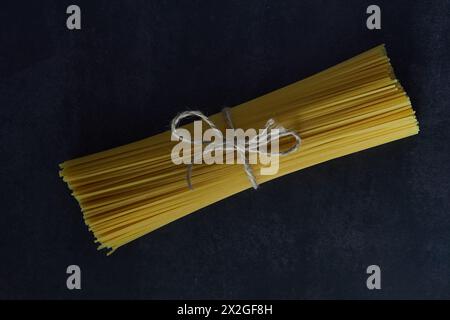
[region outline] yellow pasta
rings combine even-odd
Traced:
[[[260,164],[252,165],[259,184],[304,168],[352,153],[416,134],[419,128],[410,100],[395,76],[383,45],[382,45],[310,77],[230,109],[236,128],[263,128],[268,118],[273,118],[284,127],[297,131],[303,140],[299,151],[280,158],[280,169],[276,175],[258,175]],[[186,166],[174,164],[171,159],[171,151],[176,142],[171,141],[170,130],[160,134],[120,147],[64,162],[60,166],[60,175],[70,188],[81,207],[85,222],[100,244],[99,249],[108,248],[110,253],[135,239],[199,209],[251,187],[241,164],[195,165],[192,177],[193,191],[186,187]],[[222,130],[227,128],[221,112],[209,117]],[[281,147],[290,142],[282,140]]]

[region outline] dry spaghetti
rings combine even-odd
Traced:
[[[232,108],[231,111],[235,126],[241,128],[262,128],[268,118],[273,118],[284,127],[298,132],[303,140],[301,149],[280,159],[280,169],[276,175],[268,176],[256,175],[259,184],[325,161],[416,134],[420,130],[409,98],[395,77],[384,47],[379,46],[308,78]],[[171,150],[175,143],[170,138],[170,130],[160,134],[120,147],[64,162],[60,166],[60,175],[67,183],[82,209],[84,220],[100,244],[99,249],[108,248],[110,253],[135,239],[199,209],[251,187],[241,165],[196,165],[191,179],[196,188],[192,190],[186,187],[185,166],[177,166],[171,160]],[[222,131],[227,127],[222,114],[218,113],[208,118]],[[260,165],[256,164],[252,167],[257,173]]]

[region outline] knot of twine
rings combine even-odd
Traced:
[[[227,151],[235,151],[242,157],[243,161],[244,170],[254,189],[257,189],[259,185],[256,180],[256,178],[250,165],[246,153],[251,152],[273,156],[285,156],[297,151],[299,148],[301,143],[301,139],[298,133],[292,130],[285,129],[283,126],[279,125],[271,118],[267,122],[262,132],[252,138],[242,146],[235,143],[233,138],[233,142],[224,141],[222,145],[216,146],[216,149]],[[222,133],[211,120],[200,111],[184,111],[173,118],[171,122],[171,132],[173,136],[186,143],[197,145],[202,145],[206,143],[202,141],[190,140],[178,135],[177,129],[181,120],[191,117],[196,117],[207,123],[212,130],[217,131],[221,136]],[[287,136],[291,136],[295,138],[295,142],[288,150],[280,152],[269,152],[261,151],[260,148],[254,147],[257,145],[256,141],[267,141],[268,144],[275,140]],[[232,121],[230,108],[225,108],[221,110],[224,117],[228,128],[231,129],[235,129]],[[193,190],[192,181],[192,170],[193,164],[187,164],[187,170],[186,179],[189,189]],[[279,129],[279,134],[273,137],[271,133],[272,129]]]

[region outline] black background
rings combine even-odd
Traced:
[[[0,230],[0,298],[284,298],[288,299],[345,298],[450,298],[450,158],[449,63],[450,1],[375,1],[382,8],[382,31],[369,31],[365,24],[368,1],[193,1],[55,1],[17,1],[0,4],[0,149],[1,195]],[[250,190],[218,203],[160,229],[120,249],[110,257],[96,251],[92,236],[83,223],[78,205],[58,175],[58,162],[130,142],[167,130],[172,116],[186,108],[203,110],[207,114],[218,112],[222,107],[235,105],[315,73],[373,47],[385,42],[398,76],[413,101],[421,128],[419,135],[325,163],[265,184],[257,192]],[[69,31],[66,27],[66,7],[74,2],[82,9],[82,31]],[[82,272],[82,290],[69,291],[66,287],[66,267],[71,264],[80,265]],[[382,273],[382,290],[369,291],[366,287],[366,267],[372,264],[380,265]]]

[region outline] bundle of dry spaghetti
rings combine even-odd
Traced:
[[[296,152],[281,158],[277,175],[256,175],[256,179],[261,183],[325,161],[416,134],[419,129],[410,101],[394,74],[384,47],[379,46],[373,49],[308,78],[232,108],[231,112],[235,126],[239,128],[263,128],[268,119],[272,118],[284,127],[297,131],[302,139],[301,148]],[[193,190],[186,187],[186,166],[174,164],[171,159],[171,150],[176,142],[171,141],[171,132],[167,131],[134,143],[61,163],[60,175],[68,184],[81,207],[85,222],[100,244],[99,249],[108,248],[110,253],[133,240],[199,209],[252,187],[240,164],[195,165],[192,176]],[[222,130],[227,127],[221,113],[209,117]],[[256,174],[260,165],[256,163],[253,167]]]

